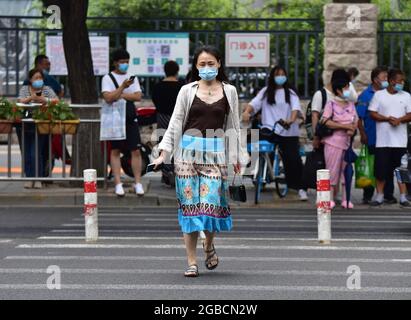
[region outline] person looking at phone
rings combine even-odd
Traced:
[[[130,151],[132,158],[131,164],[135,180],[134,189],[135,193],[140,196],[144,195],[144,190],[141,181],[142,159],[140,151],[142,147],[136,111],[135,102],[141,100],[142,94],[138,79],[135,75],[131,76],[127,73],[129,65],[130,54],[123,49],[118,49],[113,54],[113,62],[114,70],[102,78],[102,95],[104,100],[109,104],[121,99],[126,99],[126,140],[121,140],[111,141],[110,163],[114,177],[115,187],[115,194],[120,197],[126,196],[120,178],[121,170],[120,151]]]
[[[246,107],[242,115],[242,121],[248,122],[251,116],[262,110],[261,116],[262,120],[260,135],[260,140],[266,140],[272,143],[278,143],[285,170],[286,181],[289,188],[298,190],[299,194],[300,200],[304,201],[308,200],[306,191],[302,187],[301,181],[303,166],[299,151],[299,140],[300,132],[297,120],[301,110],[300,101],[295,89],[292,89],[288,81],[286,70],[280,66],[276,66],[271,71],[269,76],[268,83]],[[274,130],[274,125],[278,122]]]

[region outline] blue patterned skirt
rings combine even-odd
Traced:
[[[228,200],[227,166],[225,160],[224,138],[205,138],[183,135],[176,153],[174,163],[175,169],[176,189],[177,199],[179,207],[178,212],[178,219],[183,233],[189,233],[206,230],[211,232],[228,231],[232,229],[232,222]]]

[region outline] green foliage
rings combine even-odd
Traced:
[[[16,105],[5,98],[0,99],[0,119],[2,120],[15,121],[20,121],[23,116],[24,111],[20,108],[16,106]]]
[[[70,120],[74,120],[78,119],[73,112],[71,107],[63,101],[51,101],[46,108],[41,107],[36,110],[33,114],[33,119],[38,120],[45,120],[53,122],[60,121]]]

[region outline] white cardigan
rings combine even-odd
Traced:
[[[226,135],[225,139],[226,143],[226,155],[228,150],[228,155],[226,158],[232,165],[238,162],[245,165],[249,162],[249,156],[245,147],[246,139],[242,139],[240,127],[239,104],[237,92],[235,87],[227,83],[223,83],[223,88],[229,104],[230,110],[226,119]],[[159,145],[159,150],[164,150],[172,154],[174,153],[183,133],[183,130],[188,119],[189,112],[198,88],[198,82],[196,81],[183,86],[180,91],[177,97],[176,103],[168,128],[165,133],[162,140]]]

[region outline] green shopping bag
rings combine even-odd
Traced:
[[[373,186],[375,187],[374,164],[375,159],[374,155],[369,154],[368,147],[364,144],[361,149],[360,153],[355,163],[355,187],[362,189],[366,187]]]

